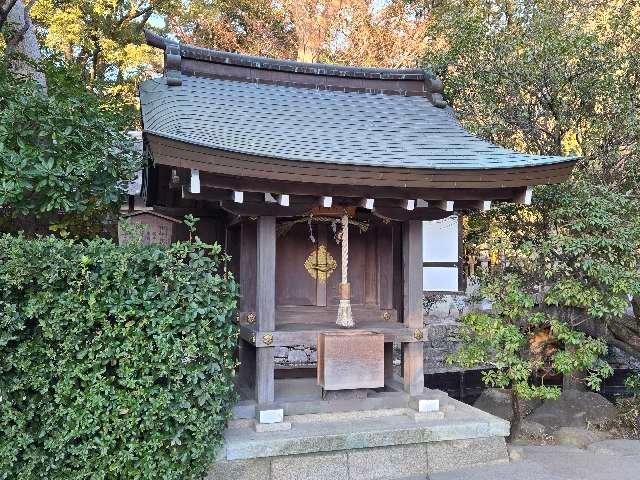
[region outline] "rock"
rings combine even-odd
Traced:
[[[473,406],[488,413],[492,414],[506,420],[511,421],[513,416],[510,390],[506,389],[489,388],[484,390],[476,401]],[[537,400],[533,400],[525,402],[524,413],[526,415],[539,405],[542,403]]]
[[[597,442],[590,445],[587,450],[595,454],[625,456],[640,456],[640,441],[636,440],[618,439],[612,439]]]
[[[542,424],[525,419],[521,425],[521,434],[531,437],[535,437],[535,438],[544,436],[546,432],[546,427]]]
[[[284,358],[288,357],[288,353],[289,351],[287,347],[275,347],[274,356],[277,357]]]
[[[559,445],[572,446],[584,449],[596,442],[600,442],[608,437],[605,433],[582,428],[570,427],[560,427],[554,434],[554,439]]]
[[[558,400],[547,400],[530,415],[526,419],[541,424],[548,429],[554,430],[561,427],[576,427],[581,428],[586,427],[590,424],[599,424],[616,415],[617,411],[614,405],[597,393],[569,390],[562,393]]]

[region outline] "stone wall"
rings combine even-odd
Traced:
[[[316,365],[317,359],[316,347],[301,345],[291,347],[275,347],[275,351],[274,354],[276,366],[281,368],[302,367],[312,367]]]

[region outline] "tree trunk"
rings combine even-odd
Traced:
[[[634,296],[631,301],[633,312],[636,322],[636,326],[637,324],[640,328],[640,300],[638,297]]]
[[[521,430],[523,415],[523,406],[521,400],[518,395],[515,389],[513,387],[511,390],[511,403],[513,414],[513,416],[510,427],[510,432],[509,436],[507,440],[512,442],[520,434]]]
[[[7,23],[10,28],[10,33],[6,34],[7,54],[18,54],[18,58],[12,60],[11,67],[14,72],[31,78],[40,84],[46,93],[47,84],[44,73],[36,70],[29,61],[37,61],[41,59],[41,51],[36,36],[34,27],[29,16],[29,10],[34,2],[32,1],[25,7],[23,0],[17,0],[15,4],[8,14],[7,19]]]

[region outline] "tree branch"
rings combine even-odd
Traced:
[[[0,5],[0,28],[2,28],[8,17],[9,12],[10,12],[17,2],[17,0],[6,0],[9,2],[8,3],[3,0],[2,5],[1,7]]]
[[[29,13],[34,4],[36,0],[30,0],[28,4],[24,8],[24,23],[19,30],[16,31],[11,38],[6,41],[6,51],[10,54],[14,52],[17,47],[23,39],[26,32],[30,29],[32,25]],[[12,0],[13,4],[17,3],[17,0]],[[7,12],[7,16],[11,10],[10,8]]]

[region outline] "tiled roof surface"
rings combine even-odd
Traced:
[[[231,152],[298,161],[356,165],[436,169],[485,169],[523,167],[552,164],[573,160],[567,157],[528,155],[498,147],[467,132],[452,115],[450,110],[435,107],[426,97],[347,92],[189,76],[182,74],[182,85],[168,87],[165,77],[147,81],[141,85],[140,96],[145,131],[163,137]]]

